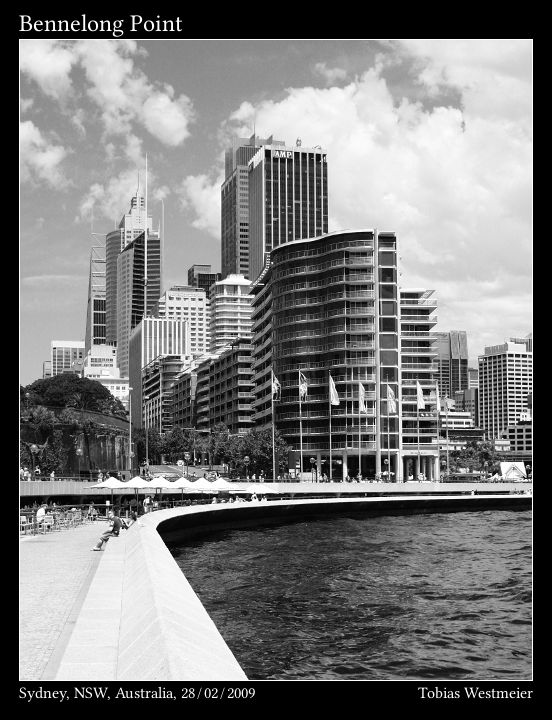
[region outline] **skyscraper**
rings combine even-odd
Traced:
[[[249,138],[234,138],[231,147],[225,151],[225,178],[221,188],[221,261],[222,277],[226,277],[230,274],[240,274],[249,277],[249,176],[248,163],[258,149],[269,141],[253,135]],[[283,146],[283,141],[274,143]]]
[[[275,141],[270,136],[250,159],[248,166],[249,239],[249,279],[253,281],[259,276],[273,249],[285,243],[298,239],[314,238],[328,232],[328,185],[327,156],[320,146],[312,148],[303,148],[298,137],[295,147],[288,147],[281,141]]]
[[[455,392],[469,388],[467,331],[451,331],[434,333],[436,339],[439,389],[441,396],[453,397]]]
[[[106,343],[117,343],[117,258],[127,245],[139,235],[143,233],[146,227],[145,198],[143,194],[139,176],[136,195],[132,197],[129,212],[123,216],[117,229],[107,234],[106,239],[105,257],[106,265],[105,269],[106,275],[105,285],[106,289]],[[148,242],[153,233],[152,228],[152,218],[148,216]],[[148,278],[151,276],[148,268]]]
[[[532,390],[532,349],[532,339],[529,335],[527,338],[513,338],[501,345],[485,347],[484,355],[479,356],[479,421],[488,439],[499,439],[510,426],[514,426],[528,409],[528,397]]]
[[[104,246],[92,246],[90,256],[89,283],[87,312],[85,336],[85,355],[89,352],[92,346],[106,343],[106,259]]]
[[[119,367],[123,376],[128,376],[129,367],[128,362],[128,342],[131,332],[143,318],[152,314],[161,293],[161,245],[159,232],[148,234],[147,245],[147,259],[145,250],[145,234],[143,233],[131,240],[117,257],[117,346]],[[145,258],[147,262],[147,285],[144,285],[145,269]]]

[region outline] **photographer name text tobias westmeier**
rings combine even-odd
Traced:
[[[425,686],[419,686],[418,689],[421,699],[458,699],[463,696],[469,699],[530,699],[533,695],[533,690],[525,690],[518,688],[510,690],[506,689],[483,689],[476,686],[467,686],[460,689],[450,690],[446,688],[440,688],[436,687],[432,689]]]

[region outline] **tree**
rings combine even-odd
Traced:
[[[270,478],[273,473],[273,463],[272,430],[253,430],[246,434],[232,437],[227,447],[227,455],[232,467],[242,474],[246,472],[258,474],[262,471]],[[284,472],[287,468],[287,459],[290,448],[276,430],[275,435],[275,445],[277,468],[277,472]],[[249,464],[244,463],[245,456],[249,457]]]
[[[121,402],[111,394],[109,390],[99,382],[69,373],[64,373],[50,378],[40,379],[20,389],[20,397],[23,405],[23,397],[26,405],[41,405],[53,408],[63,408],[72,407],[79,410],[88,410],[122,417],[126,417],[126,412]]]

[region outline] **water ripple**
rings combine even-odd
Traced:
[[[172,548],[172,552],[250,679],[325,679],[329,680],[412,679],[531,679],[531,512],[489,511],[481,513],[433,514],[374,518],[338,517],[256,529],[225,530],[216,536]]]

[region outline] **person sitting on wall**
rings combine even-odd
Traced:
[[[118,516],[118,510],[108,512],[108,516],[112,524],[109,530],[108,530],[101,535],[96,546],[90,548],[94,551],[101,551],[103,544],[108,542],[111,537],[118,537],[121,528],[128,529],[127,523]]]

